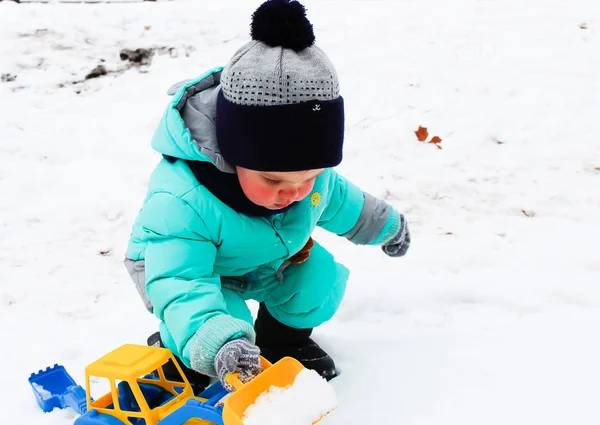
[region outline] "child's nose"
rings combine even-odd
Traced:
[[[280,191],[280,194],[284,197],[288,199],[292,199],[293,200],[297,198],[298,194],[298,188],[295,184],[285,188]]]

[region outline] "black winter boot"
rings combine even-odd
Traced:
[[[210,377],[202,374],[185,366],[178,356],[174,355],[175,358],[188,381],[189,381],[195,395],[198,395],[207,388],[210,382]],[[171,380],[177,382],[181,382],[181,377],[176,367],[170,362],[163,366],[163,368],[166,380]],[[165,347],[160,337],[160,332],[156,332],[147,339],[147,344],[150,346],[155,346],[165,348]]]
[[[329,380],[337,376],[337,373],[334,361],[321,347],[310,338],[312,332],[312,328],[306,329],[298,329],[287,326],[276,320],[268,311],[264,303],[261,303],[255,323],[256,339],[256,344],[261,350],[261,355],[272,363],[276,362],[282,358],[287,356],[295,358],[307,368],[314,370],[325,379]]]

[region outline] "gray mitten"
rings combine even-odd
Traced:
[[[214,363],[218,378],[226,389],[231,392],[235,390],[226,382],[225,378],[228,374],[238,372],[240,373],[239,380],[245,383],[260,373],[261,367],[259,355],[261,350],[245,338],[238,338],[223,345],[216,355]]]
[[[392,239],[382,246],[384,253],[391,257],[400,257],[405,255],[410,245],[411,240],[410,235],[406,221],[403,215],[400,213],[400,227],[396,235]]]

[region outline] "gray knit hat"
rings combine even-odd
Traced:
[[[305,8],[298,1],[282,0],[268,0],[254,12],[251,28],[252,40],[237,51],[223,70],[221,76],[221,89],[217,105],[217,136],[221,150],[226,160],[232,164],[263,171],[295,171],[329,167],[338,165],[342,158],[344,115],[343,100],[339,93],[339,84],[336,71],[326,54],[314,44],[315,39],[312,27],[305,14]]]
[[[302,102],[312,100],[332,100],[339,97],[339,84],[337,74],[330,60],[320,48],[314,45],[299,52],[279,47],[272,47],[260,41],[252,41],[239,49],[224,69],[221,76],[221,84],[224,97],[229,101],[237,104],[253,106],[282,105]]]

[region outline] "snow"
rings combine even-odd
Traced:
[[[281,424],[294,425],[311,425],[336,407],[337,402],[333,386],[313,370],[303,369],[297,376],[293,384],[286,388],[274,386],[257,397],[254,403],[248,407],[244,413],[243,420],[244,425],[277,425]]]
[[[600,4],[595,0],[418,0],[307,0],[318,43],[337,66],[347,110],[345,158],[338,171],[375,196],[384,198],[407,215],[413,242],[406,258],[389,259],[377,248],[357,246],[320,230],[314,236],[352,270],[347,293],[337,316],[314,332],[315,339],[333,356],[342,373],[333,382],[339,406],[319,424],[429,425],[434,424],[595,424],[599,423],[600,329],[600,119]],[[5,384],[0,390],[0,423],[70,424],[74,419],[63,412],[41,413],[26,378],[34,371],[61,362],[80,385],[85,366],[122,343],[142,343],[156,330],[157,320],[146,313],[122,263],[131,226],[141,204],[149,174],[159,157],[148,144],[168,99],[165,92],[172,83],[195,76],[226,61],[248,38],[249,17],[259,2],[232,0],[223,2],[174,1],[113,4],[22,4],[0,1],[0,74],[15,74],[17,79],[0,83],[0,333]],[[121,48],[162,47],[149,66],[130,67],[118,58]],[[442,149],[417,141],[414,132],[420,125],[442,139]],[[81,82],[87,73],[102,63],[110,73],[100,78]]]
[[[53,395],[50,391],[46,390],[42,385],[36,383],[32,383],[31,385],[40,396],[42,400],[46,400],[50,399]]]

